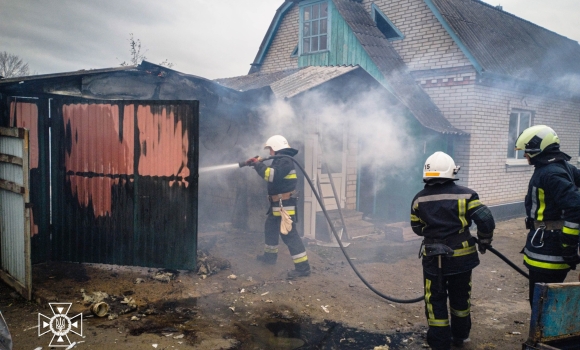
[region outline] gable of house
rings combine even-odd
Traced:
[[[358,65],[363,68],[401,101],[423,126],[444,134],[465,134],[462,131],[453,127],[430,98],[415,82],[402,59],[378,27],[360,2],[348,0],[330,0],[318,2],[328,5],[328,16],[330,25],[328,29],[328,50],[306,54],[302,54],[303,50],[300,44],[299,55],[294,62],[284,59],[278,63],[275,58],[280,53],[291,55],[299,36],[300,14],[300,5],[293,1],[287,1],[279,8],[257,55],[250,73],[263,70],[267,72],[276,71],[275,67],[282,69],[311,66]]]

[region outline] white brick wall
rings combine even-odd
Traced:
[[[299,6],[293,6],[293,8],[288,11],[281,22],[276,35],[264,60],[260,70],[262,72],[270,72],[294,68],[298,67],[298,61],[297,57],[291,57],[292,52],[298,43],[299,37]]]
[[[562,150],[573,157],[573,164],[576,163],[580,139],[580,104],[555,98],[528,94],[475,84],[469,85],[443,86],[424,88],[448,119],[455,127],[470,133],[469,137],[460,138],[455,145],[455,161],[462,166],[459,176],[464,184],[477,191],[485,204],[494,205],[522,201],[526,194],[528,182],[533,170],[531,166],[506,166],[507,149],[514,145],[508,145],[509,113],[514,109],[528,110],[534,113],[533,124],[546,124],[555,129],[561,140]]]
[[[435,17],[423,0],[363,0],[363,4],[371,14],[371,2],[375,4],[404,35],[404,39],[391,42],[411,70],[419,70],[467,66],[472,65]]]

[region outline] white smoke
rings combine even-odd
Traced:
[[[391,175],[406,169],[416,162],[417,142],[412,136],[401,108],[388,102],[387,93],[383,90],[372,90],[359,94],[346,103],[324,92],[307,92],[291,101],[275,99],[260,109],[266,124],[261,128],[264,141],[270,136],[280,134],[287,138],[291,146],[311,135],[318,139],[321,151],[329,164],[336,164],[336,158],[341,156],[341,138],[345,133],[350,155],[355,154],[358,166],[371,166]],[[341,169],[332,169],[334,173]]]

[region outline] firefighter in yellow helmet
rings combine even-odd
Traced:
[[[555,131],[550,127],[543,125],[537,125],[526,129],[519,136],[516,141],[515,150],[523,150],[529,164],[534,166],[534,172],[529,182],[527,194],[525,198],[526,217],[526,226],[529,230],[524,251],[524,264],[529,268],[529,301],[533,304],[535,283],[562,283],[570,269],[574,269],[579,262],[578,251],[580,220],[580,193],[577,188],[580,184],[580,171],[568,162],[572,158],[560,150],[560,141]]]
[[[425,311],[429,327],[427,334],[427,342],[433,350],[449,350],[452,344],[459,346],[468,341],[471,327],[470,304],[472,269],[479,265],[479,259],[476,247],[476,240],[469,231],[472,221],[477,225],[478,249],[483,254],[492,240],[495,223],[490,210],[480,201],[477,193],[469,188],[455,184],[455,176],[459,169],[452,158],[443,152],[436,152],[425,161],[423,176],[425,187],[413,198],[411,210],[411,227],[416,234],[424,237],[421,251],[424,279]],[[448,297],[451,322],[449,321],[447,301]]]
[[[260,177],[267,181],[268,196],[270,207],[265,224],[265,246],[263,255],[258,255],[257,259],[266,264],[274,265],[277,261],[279,236],[288,247],[293,260],[295,269],[288,273],[288,279],[309,276],[311,271],[305,248],[296,228],[296,210],[297,198],[296,194],[297,176],[293,160],[286,157],[281,157],[273,160],[269,167],[258,158],[251,158],[246,161],[246,165],[253,166]],[[270,156],[281,155],[293,157],[299,152],[295,149],[291,148],[286,139],[280,135],[274,135],[267,140],[264,148],[269,150]]]

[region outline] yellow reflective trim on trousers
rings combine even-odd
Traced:
[[[428,325],[430,326],[441,327],[445,327],[449,326],[449,320],[447,319],[428,319]]]
[[[264,252],[269,253],[278,253],[278,248],[266,248],[265,247]]]
[[[575,229],[564,226],[562,229],[562,231],[564,234],[573,235],[579,235],[580,231],[579,229]]]
[[[528,264],[535,267],[551,270],[558,270],[569,269],[570,267],[569,265],[565,263],[561,264],[557,263],[552,263],[536,261],[531,259],[525,255],[524,256],[524,261]]]
[[[456,310],[452,308],[450,308],[450,313],[458,317],[466,317],[470,315],[470,308],[469,308],[465,310]]]
[[[307,256],[305,256],[295,259],[293,259],[294,264],[297,264],[308,260]]]
[[[458,202],[458,211],[459,219],[461,222],[463,228],[465,228],[467,225],[467,221],[465,217],[466,211],[466,200],[464,199],[459,199]],[[462,232],[463,232],[463,230],[459,231]]]
[[[426,306],[428,313],[428,319],[434,319],[435,315],[434,317],[433,307],[430,301],[431,293],[431,289],[430,291],[431,285],[431,280],[427,279],[425,279],[425,298]]]
[[[266,169],[264,175],[264,179],[265,181],[269,181],[270,174],[271,168],[269,167],[267,168]]]
[[[297,179],[297,174],[293,173],[295,174],[289,174],[284,177],[284,179]]]
[[[454,257],[463,256],[475,253],[476,251],[476,247],[474,246],[473,246],[466,248],[462,248],[454,250],[453,258]]]
[[[468,210],[470,210],[483,204],[478,200],[473,200],[469,202],[468,206]]]
[[[273,211],[272,214],[273,216],[280,217],[281,215],[280,211]],[[286,210],[287,213],[292,216],[296,214],[295,211],[296,210]]]
[[[544,219],[543,215],[545,208],[545,198],[544,191],[542,188],[538,188],[538,200],[539,202],[536,219],[538,221],[543,221]]]
[[[410,217],[411,221],[420,221],[419,217],[413,214],[411,214]]]

